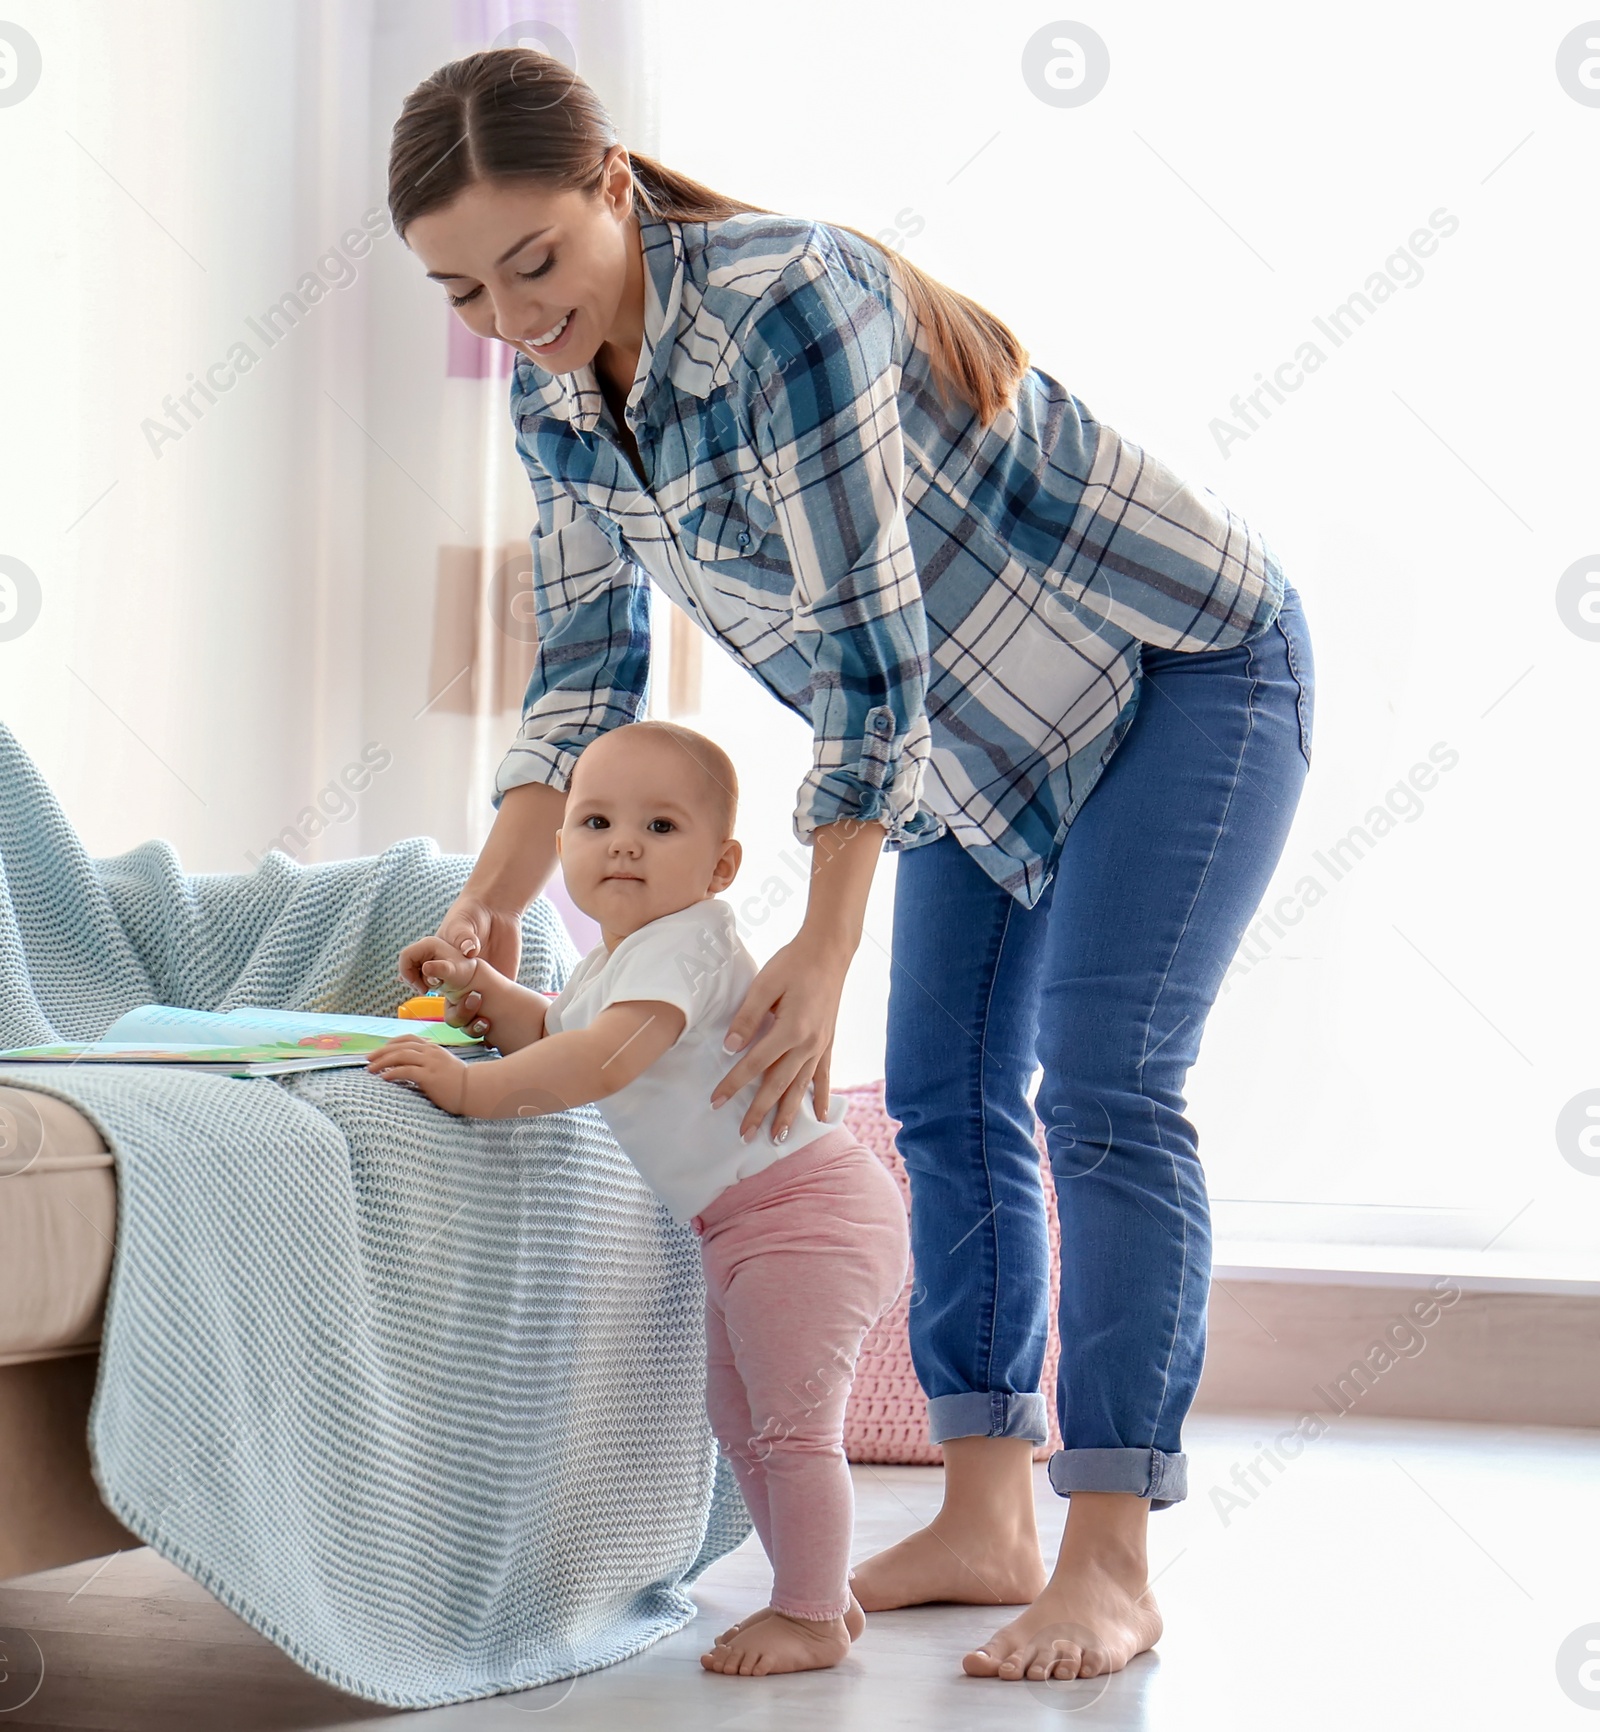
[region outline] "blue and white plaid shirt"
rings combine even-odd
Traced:
[[[601,732],[642,714],[649,663],[649,578],[814,729],[814,762],[799,791],[795,835],[850,815],[882,821],[891,847],[915,846],[951,830],[993,880],[1031,907],[1050,879],[1065,831],[1131,723],[1139,690],[1141,644],[1191,652],[1235,646],[1269,627],[1282,601],[1283,572],[1262,538],[1206,488],[1188,484],[1108,427],[1037,366],[1023,377],[1016,402],[985,431],[965,403],[942,404],[910,309],[880,254],[848,233],[801,217],[743,214],[711,224],[662,221],[640,211],[646,279],[644,345],[625,410],[646,478],[624,453],[592,367],[551,375],[521,356],[512,373],[511,410],[539,508],[532,577],[539,644],[520,731],[497,772],[493,799],[528,781],[564,787],[583,747]]]

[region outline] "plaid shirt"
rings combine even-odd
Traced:
[[[642,714],[649,661],[650,578],[814,730],[814,761],[799,790],[795,836],[849,815],[882,821],[892,848],[915,846],[951,830],[987,874],[1029,907],[1049,882],[1065,831],[1131,723],[1139,692],[1141,644],[1192,652],[1233,647],[1269,627],[1282,601],[1283,572],[1262,538],[1207,489],[1187,483],[1092,416],[1065,388],[1035,366],[988,431],[964,403],[942,404],[911,311],[880,254],[848,233],[803,218],[742,214],[713,224],[661,221],[640,211],[645,269],[644,342],[625,411],[647,482],[624,453],[592,367],[552,375],[519,356],[510,394],[518,448],[538,500],[532,576],[539,645],[520,730],[497,772],[493,800],[522,782],[564,786],[583,747],[601,732]]]

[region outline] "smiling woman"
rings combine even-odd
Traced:
[[[560,224],[546,224],[521,237],[486,268],[479,263],[474,270],[430,270],[426,275],[447,285],[449,305],[458,309],[482,300],[484,292],[481,282],[471,287],[455,287],[472,282],[480,271],[491,280],[539,281],[549,277],[557,262],[552,237],[560,232]],[[526,337],[501,329],[491,302],[484,315],[466,315],[464,320],[478,335],[498,337],[536,355],[548,355],[560,347],[576,309],[570,308],[558,315],[546,330]],[[479,188],[476,200],[484,205],[479,219],[484,232],[499,234],[503,227],[503,205],[493,189]],[[574,200],[566,215],[568,228],[582,227],[583,218],[592,214],[588,201]],[[522,269],[519,262],[535,242],[543,242],[544,262],[533,269]],[[410,244],[419,252],[425,252],[430,225],[422,218]],[[466,215],[475,197],[467,193],[462,215]]]
[[[515,349],[511,419],[539,511],[531,577],[539,647],[519,729],[496,776],[496,822],[461,900],[401,961],[412,972],[441,939],[514,976],[516,915],[550,875],[579,764],[645,705],[651,581],[812,729],[812,760],[794,805],[794,833],[812,854],[801,930],[760,969],[726,1026],[733,1061],[712,1096],[749,1095],[739,1131],[782,1142],[806,1105],[825,1116],[838,1004],[880,852],[899,851],[885,1093],[911,1182],[913,1248],[929,1300],[912,1311],[912,1352],[946,1464],[947,1505],[931,1526],[858,1568],[853,1593],[867,1611],[951,1598],[1035,1603],[963,1662],[971,1674],[1014,1679],[1115,1671],[1160,1635],[1145,1571],[1145,1520],[1187,1493],[1180,1429],[1199,1377],[1210,1262],[1205,1186],[1181,1091],[1224,972],[1277,861],[1310,759],[1311,659],[1303,618],[1274,553],[1254,527],[1110,428],[1028,358],[1004,322],[855,229],[742,204],[625,147],[589,86],[550,56],[507,48],[445,65],[409,96],[394,133],[389,189],[393,223],[472,331]],[[1055,1575],[1046,1583],[1033,1515],[1032,1448],[1048,1436],[1041,1391],[1049,1244],[1032,1127],[1042,1116],[1062,1213],[1061,1341],[1093,1344],[1063,1359],[1052,1484],[1074,1501]],[[793,1639],[749,1619],[718,1643],[718,1671],[823,1665]],[[594,877],[592,902],[627,906],[652,892],[626,859]],[[469,994],[457,1015],[494,1020]]]
[[[444,284],[448,301],[475,336],[500,340],[551,369],[590,361],[599,375],[628,457],[642,478],[639,455],[621,408],[643,338],[643,324],[626,311],[642,301],[643,264],[630,237],[627,157],[619,148],[608,156],[601,199],[574,189],[536,200],[541,219],[502,250],[505,234],[527,226],[531,206],[526,187],[476,182],[460,191],[447,219],[441,211],[414,217],[406,240],[419,257],[437,264],[426,274]]]
[[[395,227],[445,289],[473,332],[510,343],[524,353],[572,367],[587,340],[585,361],[630,360],[628,310],[643,279],[627,219],[635,193],[646,210],[682,221],[713,221],[742,213],[765,214],[760,207],[727,197],[617,142],[610,118],[585,81],[549,55],[517,49],[467,57],[443,68],[411,94],[396,126],[390,165],[390,208]],[[986,423],[1011,394],[1026,362],[1025,351],[1001,320],[896,254],[897,267],[929,344],[939,381],[970,397]],[[539,190],[535,209],[548,214],[496,255],[507,234],[505,194]],[[457,251],[448,261],[431,246],[448,232]],[[447,224],[426,219],[453,202],[459,207]],[[861,231],[835,224],[878,251],[883,245]],[[536,117],[559,111],[563,126],[540,125]]]

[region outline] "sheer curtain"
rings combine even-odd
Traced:
[[[364,500],[369,463],[366,327],[371,280],[387,224],[369,156],[371,8],[348,0],[267,8],[218,7],[203,0],[46,0],[7,9],[39,47],[38,85],[1,112],[0,211],[8,241],[0,315],[0,553],[25,571],[38,613],[25,631],[0,637],[0,714],[35,758],[94,852],[110,853],[163,836],[192,870],[242,871],[271,844],[306,859],[358,850],[363,799],[392,772],[362,710]]]
[[[392,249],[393,293],[409,334],[393,348],[395,365],[376,368],[395,420],[433,430],[432,486],[406,493],[396,511],[379,502],[373,533],[418,580],[412,527],[430,519],[421,494],[432,494],[431,533],[435,544],[430,605],[379,627],[393,642],[396,664],[415,674],[418,651],[427,652],[413,718],[400,723],[412,738],[427,791],[423,802],[391,802],[378,821],[387,827],[425,825],[445,846],[476,852],[493,820],[488,795],[496,768],[517,727],[536,648],[528,538],[538,519],[528,479],[516,453],[508,408],[511,351],[505,344],[472,336],[410,257]],[[633,0],[528,5],[525,0],[455,0],[447,7],[412,7],[414,30],[401,49],[405,65],[435,62],[518,41],[556,55],[593,85],[612,114],[622,141],[651,155],[658,150],[657,86],[651,74],[656,11]],[[698,629],[657,593],[649,713],[691,716],[699,710]],[[572,907],[557,876],[550,890],[581,943],[594,937],[594,925]],[[389,125],[405,92],[398,82],[386,89],[381,109]],[[448,41],[434,46],[430,26],[448,24]],[[389,561],[383,557],[368,575],[382,585]],[[390,68],[380,59],[380,84]]]
[[[12,268],[0,275],[0,357],[7,407],[0,429],[0,715],[37,759],[94,852],[112,853],[162,836],[190,870],[244,871],[273,846],[304,862],[374,851],[402,835],[433,834],[443,848],[475,852],[489,826],[492,772],[513,733],[534,647],[526,584],[533,497],[513,448],[505,347],[473,341],[387,225],[386,162],[390,132],[405,93],[449,57],[529,32],[572,59],[612,107],[626,139],[651,149],[656,131],[644,9],[630,0],[520,8],[495,0],[309,0],[265,10],[215,6],[207,0],[40,0],[7,15],[38,45],[38,84],[1,110],[0,199]],[[667,702],[666,631],[656,701]]]
[[[516,728],[537,645],[528,538],[538,519],[528,480],[516,451],[507,409],[512,353],[506,344],[473,336],[431,286],[437,300],[444,376],[439,412],[439,497],[450,518],[438,547],[424,715],[436,723],[439,750],[460,779],[459,812],[441,805],[432,815],[436,834],[460,837],[459,847],[477,849],[493,815],[486,798],[495,770]],[[658,129],[649,35],[655,15],[636,4],[548,4],[531,10],[524,0],[452,0],[450,57],[516,42],[553,54],[593,84],[610,110],[623,143],[654,155]],[[650,713],[688,715],[698,710],[698,631],[661,596],[653,594],[656,633],[649,704]],[[594,927],[567,900],[558,876],[550,891],[579,937],[593,937]]]

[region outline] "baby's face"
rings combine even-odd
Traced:
[[[599,923],[611,944],[655,919],[680,910],[726,887],[737,869],[740,845],[722,834],[721,809],[707,789],[703,773],[675,742],[618,728],[589,743],[581,755],[570,786],[559,843],[563,875],[574,904]]]

